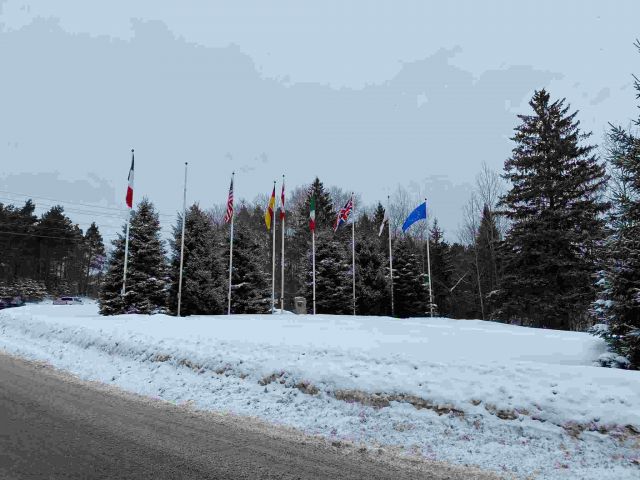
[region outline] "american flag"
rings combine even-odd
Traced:
[[[334,226],[334,232],[344,223],[346,223],[353,209],[353,194],[351,196],[345,205],[340,210],[336,219]]]
[[[230,186],[227,203],[227,209],[224,218],[224,222],[228,224],[231,220],[233,216],[233,174],[232,176]]]

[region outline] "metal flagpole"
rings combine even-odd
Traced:
[[[313,311],[313,315],[316,315],[316,278],[315,255],[315,227],[312,231],[312,293]]]
[[[390,272],[391,294],[391,312],[392,318],[394,315],[394,297],[393,274],[392,247],[391,228],[391,224],[389,216],[387,220],[388,227],[388,231],[389,237],[388,241],[389,245],[389,264]],[[390,195],[388,197],[387,210],[387,215],[389,215]]]
[[[122,296],[124,296],[126,292],[126,282],[128,262],[129,240],[130,221],[131,219],[132,209],[130,209],[128,213],[127,220],[126,232],[125,237],[125,245],[124,264],[123,279],[123,283],[121,293]]]
[[[276,218],[275,209],[276,205],[274,200],[274,207],[272,213],[272,220],[271,224],[272,234],[272,284],[271,307],[271,314],[275,313],[275,256],[276,252],[275,243],[276,239],[275,235],[276,227]],[[274,179],[274,187],[273,191],[275,195],[276,182]]]
[[[430,237],[429,233],[428,220],[428,216],[427,219],[427,265],[428,273],[429,287],[430,317],[433,317],[433,307],[432,286],[431,274],[430,255],[429,239]],[[425,197],[425,211],[426,209],[426,203],[427,201]]]
[[[280,305],[281,309],[280,313],[282,314],[284,310],[284,273],[285,259],[284,261],[285,249],[284,245],[285,243],[285,206],[283,200],[285,180],[285,175],[283,175],[282,191],[281,202],[281,209],[282,217],[281,228],[282,232],[281,237],[281,276]]]
[[[232,210],[230,224],[231,222],[230,229],[230,245],[229,268],[229,274],[228,297],[228,309],[227,314],[230,315],[231,313],[231,301],[232,271],[233,249],[233,244],[234,222],[235,212],[236,211]],[[232,179],[231,181],[233,186],[235,172],[232,172]]]
[[[356,282],[355,259],[355,211],[354,194],[352,191],[352,198],[351,196],[352,204],[352,284],[353,306],[353,315],[356,316]]]
[[[180,317],[181,315],[181,296],[182,292],[183,272],[184,255],[185,235],[186,213],[186,202],[187,180],[187,172],[188,162],[185,162],[184,188],[183,199],[182,229],[181,236],[181,250],[180,255],[179,276],[178,297],[177,316]]]
[[[123,276],[123,282],[121,291],[121,295],[124,297],[126,290],[126,282],[128,263],[129,240],[130,224],[133,204],[131,203],[128,214],[127,219],[127,223],[125,237],[125,251],[124,255]],[[134,149],[131,149],[132,157],[132,166],[129,175],[132,176],[133,167],[133,163]],[[129,188],[133,188],[132,187],[131,182]],[[132,181],[130,177],[130,182]],[[128,198],[127,201],[128,204]]]

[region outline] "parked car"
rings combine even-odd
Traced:
[[[82,300],[78,297],[64,296],[65,297],[61,297],[54,299],[53,304],[56,305],[79,305],[83,304]]]
[[[0,299],[0,309],[15,307],[23,306],[25,302],[23,301],[21,297],[17,296],[18,297],[4,298]]]

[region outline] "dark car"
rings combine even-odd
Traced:
[[[10,298],[4,298],[0,299],[0,309],[15,307],[23,306],[25,303],[21,297],[14,297]]]

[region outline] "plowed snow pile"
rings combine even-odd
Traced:
[[[396,319],[375,317],[270,315],[177,317],[131,315],[111,317],[99,317],[96,305],[58,306],[43,304],[0,311],[0,349],[32,359],[43,360],[84,378],[112,384],[131,391],[204,409],[254,416],[302,429],[309,433],[373,445],[395,445],[426,458],[485,468],[524,478],[640,479],[640,372],[616,370],[594,366],[595,359],[606,350],[603,341],[583,333],[540,330],[488,322],[441,319]]]

